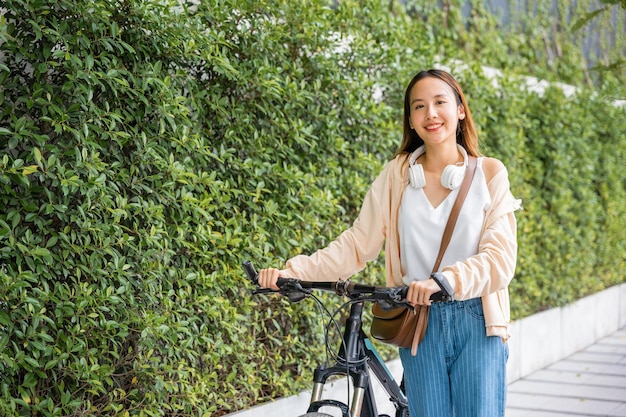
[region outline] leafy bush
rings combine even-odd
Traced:
[[[492,81],[484,76],[479,68],[458,68],[459,77],[470,99],[477,125],[482,127],[483,153],[501,158],[507,166],[514,194],[522,199],[523,210],[517,213],[519,250],[516,276],[511,285],[513,317],[517,319],[552,307],[565,305],[585,296],[624,281],[620,273],[624,267],[625,244],[621,230],[626,222],[624,211],[626,203],[625,175],[618,161],[624,160],[624,134],[626,127],[622,118],[626,108],[605,99],[607,95],[583,91],[569,99],[559,87],[550,88],[542,94],[522,92],[523,80],[516,76],[499,76],[497,89]]]
[[[566,302],[623,280],[625,250],[621,227],[625,223],[624,134],[624,109],[607,105],[602,92],[616,93],[615,86],[569,99],[555,89],[541,96],[522,91],[513,73],[500,79],[501,88],[492,87],[471,55],[477,34],[455,30],[462,18],[459,14],[422,16],[425,6],[413,5],[410,13],[388,2],[307,2],[230,0],[199,2],[120,0],[88,1],[7,0],[0,23],[0,379],[0,414],[5,415],[127,415],[216,416],[303,389],[315,363],[323,360],[321,315],[308,302],[292,305],[273,297],[251,298],[240,267],[244,258],[266,266],[325,245],[352,221],[368,186],[399,143],[402,96],[405,84],[417,70],[460,57],[471,70],[455,69],[470,98],[488,154],[502,158],[509,167],[515,194],[524,200],[525,211],[520,214],[520,269],[512,288],[516,317]],[[381,283],[382,263],[373,263],[357,279]]]

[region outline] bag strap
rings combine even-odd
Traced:
[[[471,183],[473,179],[477,163],[476,157],[468,156],[468,168],[466,172],[458,194],[453,206],[443,233],[443,236],[435,264],[432,271],[433,273],[437,272],[439,268],[446,249],[450,241],[456,222],[464,201],[468,193]]]
[[[432,273],[437,272],[441,263],[443,256],[451,238],[457,219],[473,179],[477,163],[476,158],[470,156],[468,160],[468,166],[462,183],[445,227],[438,255]],[[415,333],[412,343],[412,355],[415,356],[417,351],[418,345],[426,330],[427,325],[420,325],[418,322],[416,329],[421,329],[420,334]],[[418,320],[427,322],[429,314],[429,308],[426,306],[419,306],[420,311],[420,315]],[[404,373],[403,378],[404,381]]]

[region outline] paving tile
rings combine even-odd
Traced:
[[[587,400],[605,400],[619,402],[626,399],[626,387],[602,387],[586,385],[537,381],[533,380],[519,380],[509,386],[509,392],[532,394],[540,394],[550,396],[572,398],[578,399],[582,401]]]
[[[507,408],[504,414],[505,416],[506,417],[529,417],[531,412],[532,411],[524,410],[520,410]]]
[[[626,417],[626,404],[623,404],[609,414],[609,416],[614,417]]]
[[[547,411],[533,411],[532,413],[527,416],[530,417],[570,417],[573,415],[570,413],[553,412]]]
[[[582,351],[569,356],[566,360],[573,361],[588,362],[599,363],[616,364],[624,359],[625,355],[617,353],[600,353],[596,352]]]
[[[530,394],[511,392],[507,393],[507,408],[515,409],[530,410],[540,410],[544,408],[546,404],[550,401],[550,397],[540,396]]]
[[[505,412],[505,417],[530,417],[532,412],[533,411],[517,409],[507,408]]]
[[[505,417],[570,417],[572,414],[566,414],[558,412],[553,412],[537,410],[508,409],[507,409],[505,413]]]
[[[621,331],[604,338],[595,343],[600,344],[605,344],[609,345],[622,346],[626,345],[626,332]]]
[[[626,345],[608,344],[594,344],[584,349],[585,352],[608,353],[615,353],[619,354],[626,355]]]
[[[506,411],[505,416],[508,417],[570,417],[573,415],[569,413],[554,412],[538,410],[526,410],[512,409]]]
[[[602,374],[620,376],[626,376],[626,365],[622,364],[608,364],[584,362],[577,361],[563,360],[550,365],[547,369],[559,371],[584,372],[589,373]]]
[[[587,385],[601,387],[626,387],[626,376],[620,376],[596,374],[571,372],[564,372],[546,369],[537,372],[523,379],[525,380],[529,380],[560,383],[565,384],[572,384]]]
[[[573,413],[574,415],[595,416],[605,416],[617,409],[623,404],[623,401],[609,401],[589,400],[582,398],[576,398],[531,394],[533,395],[526,394],[512,396],[511,400],[507,402],[511,409],[520,409],[568,413]]]

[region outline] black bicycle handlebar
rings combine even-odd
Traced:
[[[361,299],[379,302],[385,308],[392,308],[400,306],[409,308],[413,308],[406,300],[408,286],[388,287],[383,287],[353,283],[349,280],[329,281],[304,281],[294,278],[278,278],[277,283],[278,291],[266,288],[255,290],[253,294],[276,292],[286,296],[293,302],[300,301],[314,290],[332,291],[341,296],[346,296],[353,299]],[[448,301],[452,300],[450,285],[442,274],[437,273],[430,276],[439,286],[441,290],[430,297],[432,302]],[[253,284],[258,285],[258,275],[251,261],[247,260],[242,263],[248,278]]]

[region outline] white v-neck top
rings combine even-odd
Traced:
[[[452,191],[437,207],[433,207],[424,192],[423,188],[415,188],[408,184],[403,194],[399,212],[398,225],[400,244],[400,255],[403,270],[406,274],[403,279],[407,285],[414,280],[424,280],[429,278],[439,250],[444,229],[455,200],[459,192],[460,186]],[[490,197],[482,166],[483,158],[478,158],[475,174],[439,269],[458,261],[462,261],[478,253],[478,246],[486,212],[491,203]]]

